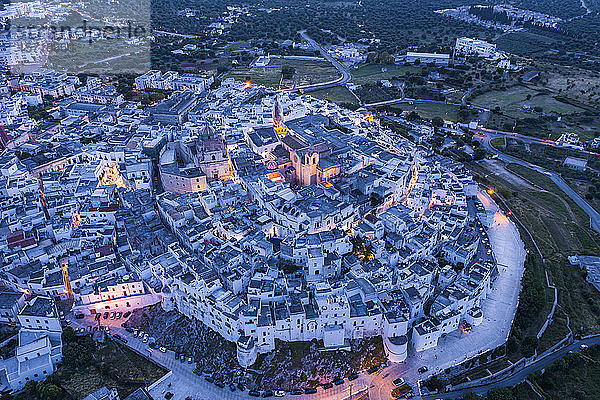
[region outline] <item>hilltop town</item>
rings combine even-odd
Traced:
[[[462,164],[440,156],[382,127],[369,113],[352,111],[302,94],[282,92],[228,79],[215,86],[211,76],[176,75],[167,86],[172,94],[156,105],[143,108],[90,77],[84,86],[76,77],[45,70],[37,74],[9,79],[15,102],[31,102],[51,92],[60,99],[53,122],[32,125],[26,114],[13,116],[18,129],[2,135],[6,149],[0,161],[2,174],[3,284],[15,293],[14,302],[57,298],[72,299],[72,316],[96,321],[155,304],[199,321],[235,345],[238,365],[251,368],[259,355],[275,350],[277,340],[287,342],[318,340],[323,351],[345,350],[354,339],[381,337],[388,360],[402,363],[409,354],[437,347],[439,339],[454,332],[475,332],[485,317],[481,307],[500,273],[487,232],[497,212],[481,203],[478,186]],[[30,369],[23,360],[5,363],[3,380],[12,390],[55,369],[57,360],[45,358]],[[161,84],[173,74],[150,71],[136,79],[137,88]],[[427,124],[411,123],[416,133],[433,131]],[[60,342],[50,350],[60,354]]]

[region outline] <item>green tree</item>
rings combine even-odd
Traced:
[[[293,78],[296,71],[294,67],[289,65],[284,65],[281,70],[282,74],[284,79],[289,79]]]
[[[476,160],[480,160],[484,159],[486,155],[486,150],[483,148],[479,147],[474,150],[473,159]]]
[[[25,387],[25,392],[30,396],[34,398],[38,398],[38,382],[31,380],[26,382]]]
[[[441,117],[437,116],[432,119],[432,125],[437,128],[442,127],[443,127],[444,123],[444,121]]]
[[[523,340],[522,347],[522,352],[525,357],[530,357],[534,355],[538,344],[538,340],[536,336],[528,336]]]
[[[63,329],[62,335],[62,339],[63,343],[68,344],[77,341],[77,337],[76,333],[72,327],[68,326]]]
[[[421,120],[421,116],[416,112],[415,111],[411,111],[406,118],[410,121],[417,121]]]
[[[43,384],[39,390],[41,399],[44,400],[60,400],[63,398],[63,394],[61,388],[55,385],[51,384]]]
[[[489,391],[487,396],[486,399],[489,400],[515,400],[515,398],[512,392],[511,388],[504,387],[502,388],[494,388]]]

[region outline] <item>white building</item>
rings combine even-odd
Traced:
[[[405,61],[409,63],[415,63],[417,60],[421,63],[429,64],[444,65],[448,65],[450,60],[450,55],[448,54],[429,53],[407,52],[405,57]]]
[[[466,37],[457,38],[455,48],[455,52],[459,54],[466,55],[475,55],[486,58],[493,56],[496,52],[496,44],[487,42],[482,40],[474,39]]]
[[[62,330],[56,306],[51,298],[39,296],[28,301],[18,317],[21,328],[18,335],[18,343],[15,356],[1,361],[0,366],[0,381],[7,382],[9,389],[18,390],[24,387],[27,381],[34,380],[38,381],[44,380],[55,371],[57,365],[62,359]]]

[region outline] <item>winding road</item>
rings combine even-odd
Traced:
[[[501,387],[514,386],[526,380],[531,373],[541,370],[556,361],[566,356],[568,354],[580,350],[582,345],[588,346],[600,344],[600,337],[597,336],[576,341],[568,346],[558,349],[547,356],[539,359],[526,367],[519,370],[515,373],[505,378],[489,384],[478,387],[464,389],[447,393],[423,396],[422,399],[426,400],[441,399],[455,399],[462,398],[468,392],[473,392],[480,395],[486,394],[491,389]]]
[[[343,85],[351,80],[351,75],[346,68],[345,68],[335,59],[319,44],[315,40],[311,38],[307,35],[305,30],[303,30],[298,32],[304,40],[308,42],[314,49],[319,51],[323,58],[324,58],[328,61],[337,69],[341,76],[337,79],[333,81],[309,85],[295,87],[295,89],[301,89],[305,90],[307,89],[314,90],[327,88],[339,85]]]
[[[517,134],[485,129],[479,129],[475,131],[475,138],[482,142],[486,149],[491,152],[498,155],[499,159],[507,163],[513,163],[521,165],[537,171],[547,176],[560,188],[580,207],[586,212],[590,218],[590,224],[591,228],[600,233],[600,214],[565,182],[558,173],[539,166],[499,151],[490,144],[491,140],[495,138],[503,138],[508,137],[517,138],[527,143],[537,143],[555,146],[555,142],[533,138]]]

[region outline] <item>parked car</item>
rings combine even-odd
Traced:
[[[117,312],[116,317],[116,319],[120,319],[122,316],[122,312]]]
[[[164,347],[160,347],[160,349],[159,349],[162,353],[166,353],[167,351],[168,350]]]
[[[405,381],[403,378],[398,378],[394,380],[393,379],[393,383],[396,387],[397,386],[401,385],[406,382]]]
[[[367,371],[368,374],[372,374],[378,371],[379,367],[380,366],[374,366],[370,368]]]
[[[142,338],[143,343],[148,343],[148,337],[146,334],[146,336],[144,336],[143,340]]]
[[[249,395],[254,397],[258,397],[260,396],[260,392],[259,392],[255,390],[251,390],[250,392],[249,390]]]
[[[216,381],[218,382],[215,382],[215,385],[220,388],[224,388],[225,386],[226,385],[222,382],[220,381]]]
[[[101,316],[100,312],[99,314],[98,312],[96,315],[95,313],[94,320],[96,321],[100,320]]]
[[[245,387],[242,383],[238,383],[237,386],[238,390],[243,391],[245,391]]]
[[[106,311],[103,315],[103,319],[107,319],[109,315],[108,311],[107,313]]]
[[[86,316],[84,314],[78,313],[76,315],[75,313],[75,318],[78,319],[82,319]]]
[[[187,362],[189,363],[187,364],[191,364],[193,363],[193,359],[192,357],[188,357]]]
[[[358,378],[359,376],[359,374],[355,373],[348,376],[348,380],[351,381],[352,381]]]
[[[317,389],[313,388],[307,388],[305,389],[304,390],[304,394],[312,394],[317,393]]]
[[[285,396],[285,392],[282,390],[278,390],[274,391],[275,398],[276,397],[281,397]]]
[[[232,392],[235,392],[236,391],[236,387],[232,382],[231,384],[230,382],[229,387]]]
[[[419,368],[418,371],[420,373],[424,373],[428,371],[428,367],[427,366],[423,366]]]
[[[134,332],[133,328],[129,327],[125,328],[125,329],[128,333],[132,333]]]
[[[127,318],[132,314],[130,313],[132,312],[128,311],[123,314],[123,318]]]
[[[264,392],[263,392],[261,397],[264,398],[272,397],[274,395],[273,391],[269,390],[268,390]]]
[[[206,379],[205,380],[210,383],[213,383],[214,381],[214,379],[212,377],[208,376],[204,378]]]
[[[331,383],[326,383],[322,385],[322,388],[326,390],[332,388],[333,386],[333,384]]]
[[[116,316],[116,312],[112,311],[114,312],[111,312],[110,317],[111,320],[114,320]]]
[[[342,378],[335,380],[333,383],[338,386],[343,384],[344,383],[344,379],[340,379]]]

